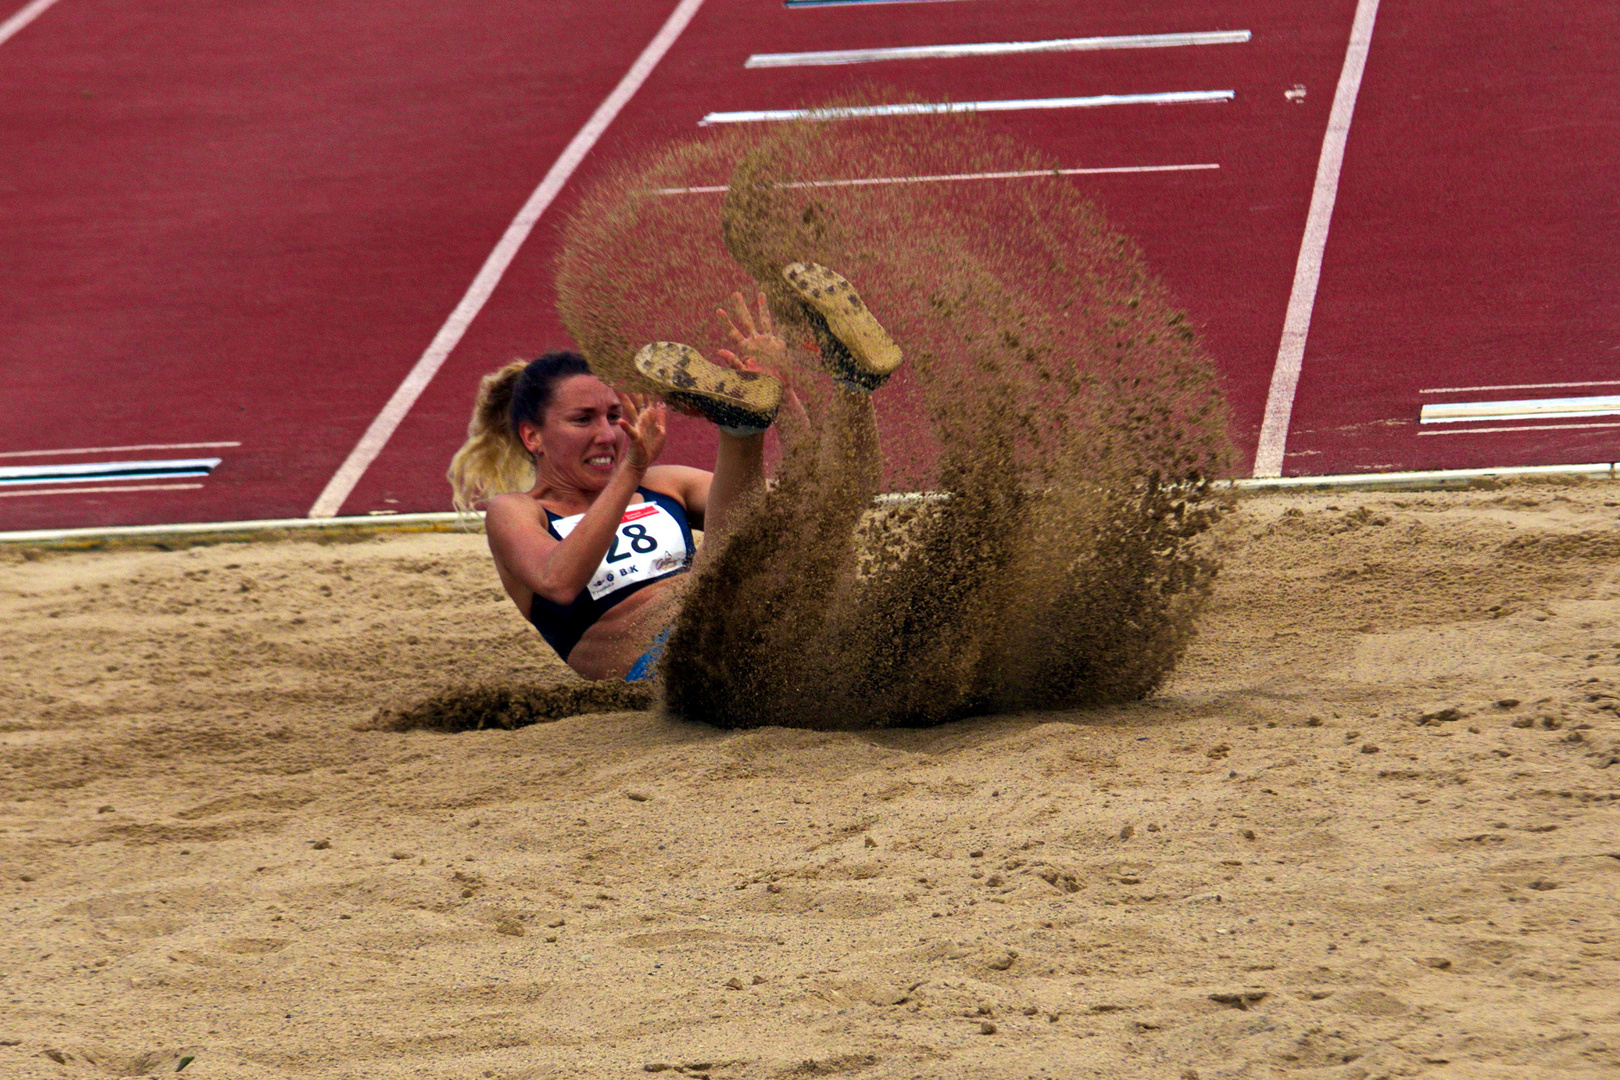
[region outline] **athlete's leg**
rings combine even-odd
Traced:
[[[875,411],[871,393],[836,389],[829,410],[829,429],[824,437],[823,454],[830,459],[824,467],[844,481],[843,486],[858,496],[862,510],[878,490],[881,482],[882,462]]]
[[[631,666],[627,677],[635,681],[652,678],[674,621],[695,574],[703,569],[718,551],[724,550],[727,531],[748,504],[765,492],[764,434],[736,435],[722,433],[703,521],[703,544],[692,560],[692,573],[671,581],[636,612],[636,616],[626,627],[626,644],[634,650],[645,649]]]
[[[758,497],[752,458],[735,458],[736,472],[726,477],[726,493],[740,492],[728,501],[722,519],[723,538],[705,538],[705,559],[684,591],[681,611],[670,640],[665,701],[675,711],[727,727],[755,723],[760,715],[786,719],[798,708],[822,709],[847,690],[849,672],[837,668],[839,650],[827,648],[844,630],[859,585],[855,530],[881,483],[882,465],[871,392],[899,362],[898,351],[874,365],[862,340],[846,345],[806,300],[807,312],[820,319],[819,350],[836,383],[823,407],[818,430],[786,433],[784,459],[775,488]],[[839,277],[837,301],[847,307],[854,291]]]
[[[828,406],[825,429],[819,433],[816,468],[819,499],[803,509],[828,526],[852,525],[877,491],[882,472],[876,419],[870,393],[835,388]],[[765,493],[764,434],[737,436],[721,433],[704,521],[704,551],[717,551],[733,519],[750,502]],[[789,397],[789,408],[780,419],[799,424],[809,423],[796,398]]]
[[[705,547],[716,546],[716,541],[724,535],[735,511],[765,491],[764,433],[742,436],[734,436],[721,433],[704,519]]]
[[[736,512],[719,542],[706,537],[704,558],[686,584],[668,646],[665,686],[666,702],[672,711],[722,726],[746,726],[767,715],[786,722],[801,708],[808,723],[844,691],[848,673],[838,668],[833,641],[840,638],[858,588],[856,526],[871,504],[882,473],[873,407],[867,394],[836,391],[820,416],[821,428],[789,441],[775,487]]]

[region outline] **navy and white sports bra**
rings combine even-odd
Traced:
[[[568,605],[558,604],[535,594],[528,618],[564,661],[586,631],[612,607],[645,586],[688,570],[695,547],[684,507],[673,497],[644,488],[636,489],[646,501],[629,505],[625,510],[610,548],[585,588]],[[548,531],[560,541],[582,521],[584,514],[562,517],[545,510]]]

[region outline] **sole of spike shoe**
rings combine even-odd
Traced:
[[[637,371],[654,386],[661,397],[674,407],[704,417],[729,434],[742,436],[762,433],[771,426],[781,404],[782,388],[778,379],[762,372],[740,371],[714,364],[688,345],[670,342],[653,342],[643,347],[633,360]]]
[[[816,337],[821,353],[836,381],[849,389],[871,392],[882,386],[903,361],[901,350],[862,301],[851,283],[835,272],[816,263],[792,263],[783,268],[783,276],[796,296]]]

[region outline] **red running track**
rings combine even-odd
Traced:
[[[0,184],[9,208],[0,219],[0,272],[11,285],[0,298],[0,407],[6,416],[0,451],[240,440],[200,490],[0,498],[0,524],[9,528],[301,516],[435,331],[536,181],[665,18],[661,4],[624,5],[612,21],[591,6],[506,0],[353,2],[200,0],[135,5],[103,0],[63,0],[0,48],[0,97],[9,103],[0,141]],[[445,505],[443,492],[430,476],[415,484],[410,507]],[[542,330],[506,342],[502,356],[546,343]],[[193,457],[196,450],[120,456]]]
[[[577,3],[232,4],[194,0],[138,9],[105,0],[63,0],[0,49],[0,92],[11,105],[0,133],[0,265],[12,286],[0,302],[0,452],[233,440],[238,448],[0,459],[0,467],[113,458],[223,456],[222,466],[184,490],[43,495],[0,485],[0,529],[302,516],[429,342],[531,189],[669,16],[668,0],[602,9]],[[1075,166],[1219,163],[1220,170],[1075,178],[1142,247],[1197,322],[1224,375],[1241,445],[1252,451],[1264,407],[1329,109],[1356,1],[1155,4],[982,1],[788,9],[755,0],[709,0],[542,219],[479,317],[344,504],[343,513],[445,509],[444,463],[460,439],[477,377],[508,359],[567,343],[553,311],[549,268],[570,195],[613,158],[687,133],[709,111],[787,107],[866,79],[953,101],[1231,88],[1234,103],[1000,113],[993,119]],[[1415,423],[1422,388],[1615,379],[1614,200],[1604,197],[1603,166],[1615,158],[1614,9],[1563,0],[1528,16],[1513,5],[1402,5],[1384,0],[1356,113],[1288,444],[1287,473],[1611,460],[1604,428],[1429,436]],[[745,71],[749,53],[1219,29],[1251,29],[1249,44]],[[688,425],[672,443],[675,457],[705,464],[707,431]]]
[[[1285,462],[1285,474],[1611,462],[1620,459],[1620,416],[1418,425],[1420,404],[1620,394],[1620,204],[1614,179],[1620,151],[1620,4],[1566,1],[1529,5],[1503,0],[1431,0],[1388,4],[1381,10],[1350,141]],[[1424,390],[1494,386],[1525,388],[1426,394]]]

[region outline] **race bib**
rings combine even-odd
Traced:
[[[591,600],[599,600],[621,589],[662,577],[685,566],[690,557],[681,526],[675,517],[657,503],[645,502],[629,506],[624,513],[609,549],[587,587]],[[583,518],[582,514],[553,521],[551,525],[559,537],[567,537]]]

